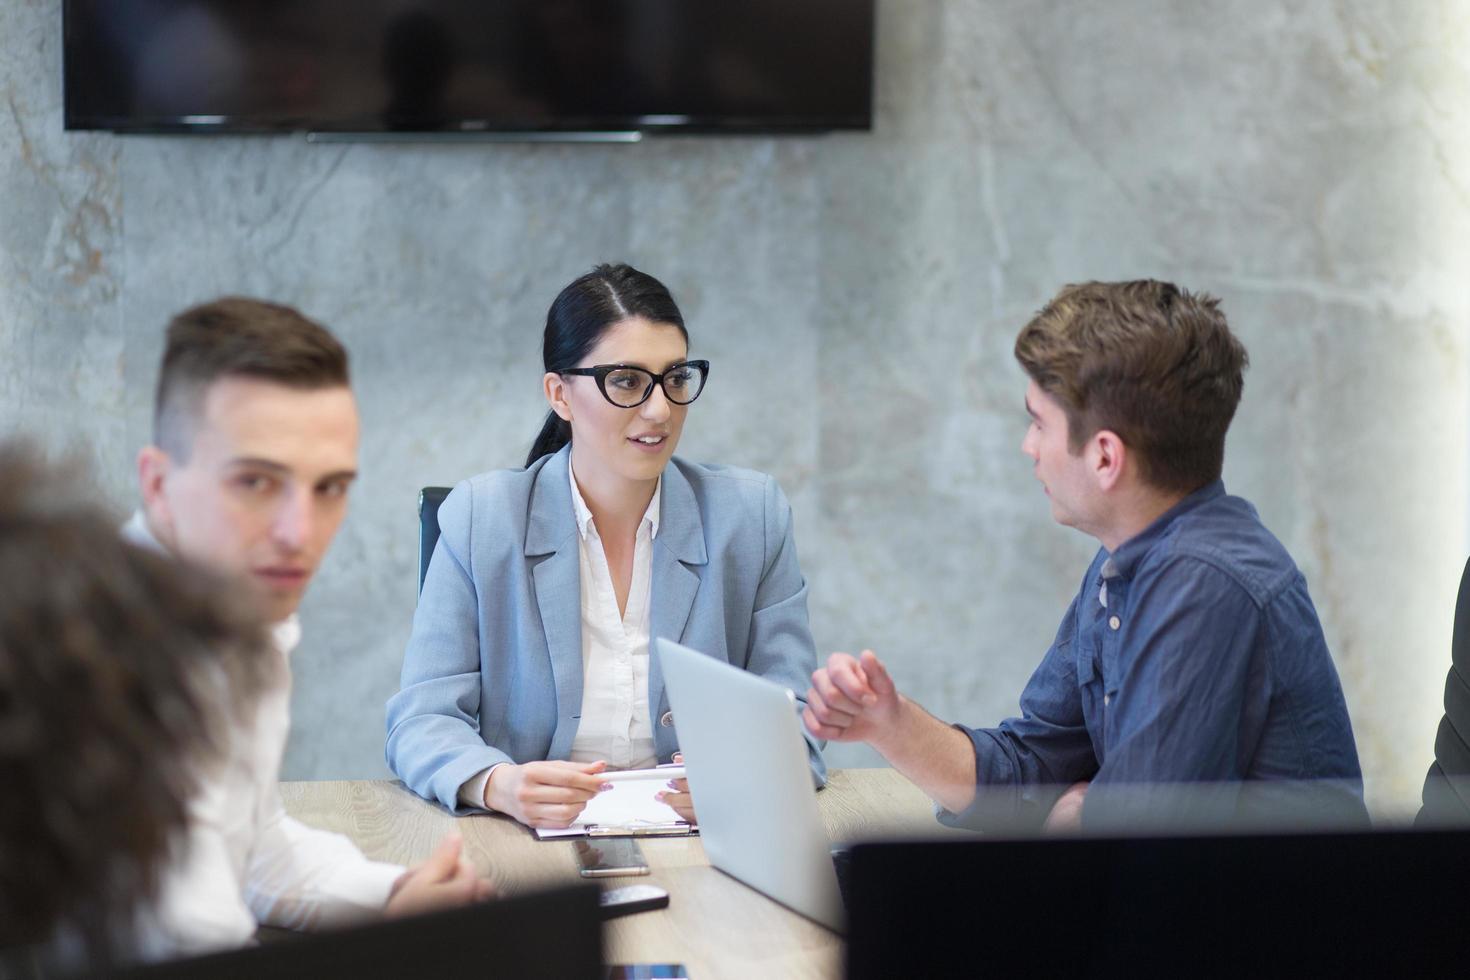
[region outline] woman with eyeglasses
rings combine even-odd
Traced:
[[[745,469],[691,463],[673,456],[688,412],[710,376],[709,362],[689,359],[687,328],[673,298],[658,280],[626,265],[602,265],[563,288],[549,309],[543,340],[543,391],[551,410],[522,470],[494,471],[460,482],[438,510],[441,533],[424,581],[402,672],[402,690],[388,702],[387,762],[411,789],[458,812],[492,809],[534,827],[567,827],[606,784],[601,773],[670,762],[678,747],[676,723],[649,647],[652,637],[673,639],[803,693],[816,660],[806,606],[806,585],[797,561],[790,506],[772,477]],[[682,779],[662,798],[683,818],[693,820],[693,803]],[[809,745],[815,781],[826,776],[817,746]]]

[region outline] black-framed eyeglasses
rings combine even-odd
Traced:
[[[636,408],[650,397],[655,383],[661,386],[668,401],[680,405],[691,404],[701,393],[709,372],[709,362],[705,360],[694,360],[673,365],[660,375],[639,367],[617,364],[568,369],[558,372],[564,375],[595,377],[601,392],[609,403],[621,408]]]

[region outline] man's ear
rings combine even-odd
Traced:
[[[1117,487],[1123,477],[1129,462],[1127,447],[1120,437],[1111,430],[1101,429],[1089,440],[1088,457],[1089,467],[1100,490],[1107,493]]]
[[[550,407],[563,421],[572,422],[571,406],[567,398],[567,387],[565,379],[562,375],[554,372],[547,372],[543,377],[543,392]]]
[[[173,535],[172,510],[168,499],[166,483],[174,467],[173,461],[167,452],[155,445],[148,445],[139,451],[136,463],[137,467],[140,494],[144,512],[150,530],[166,547],[171,546]]]

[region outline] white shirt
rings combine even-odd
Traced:
[[[284,668],[272,675],[248,721],[237,722],[230,734],[227,752],[201,772],[199,789],[189,806],[189,826],[162,878],[156,907],[141,919],[141,953],[148,958],[162,958],[248,944],[260,924],[303,930],[334,926],[380,915],[393,884],[405,868],[368,860],[346,836],[308,827],[285,814],[277,781],[289,728],[290,677],[287,658],[302,636],[298,618],[293,615],[272,628],[273,647]],[[123,527],[123,536],[134,543],[162,550],[139,512]]]
[[[574,510],[579,533],[583,675],[581,716],[569,755],[573,762],[607,761],[611,769],[649,768],[657,763],[648,703],[649,627],[652,542],[657,533],[661,492],[661,477],[636,532],[632,574],[624,613],[620,614],[604,548],[591,513],[578,489],[569,459],[568,469]]]
[[[624,613],[619,613],[613,583],[602,541],[589,508],[580,492],[569,460],[568,469],[574,515],[578,530],[583,677],[580,721],[569,755],[576,762],[606,761],[611,769],[649,768],[657,763],[648,699],[652,543],[658,531],[661,494],[661,476],[636,533],[632,576]],[[484,793],[494,765],[466,781],[458,791],[461,804],[484,808]]]

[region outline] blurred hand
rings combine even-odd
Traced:
[[[686,822],[692,825],[697,824],[691,795],[689,789],[687,777],[669,781],[669,790],[656,794],[656,799],[668,805]],[[675,753],[672,758],[673,763],[682,763],[684,758],[682,753]]]
[[[568,827],[585,808],[587,802],[608,786],[599,775],[606,770],[606,762],[582,763],[556,760],[519,764],[502,764],[493,769],[485,791],[485,802],[489,808],[510,815],[527,826],[559,829]]]
[[[1043,834],[1059,834],[1077,832],[1081,830],[1081,821],[1084,799],[1090,785],[1089,781],[1081,781],[1073,784],[1058,798],[1044,822],[1042,829]]]
[[[817,738],[836,741],[874,741],[892,728],[898,720],[901,701],[896,688],[883,665],[872,651],[864,650],[859,659],[840,652],[831,655],[826,666],[812,673],[813,687],[807,692],[807,705],[803,712],[803,719],[810,732]]]
[[[450,832],[427,860],[405,871],[394,883],[384,913],[393,918],[460,906],[487,899],[494,894],[490,881],[478,877],[470,865],[462,856],[463,837],[457,832]]]

